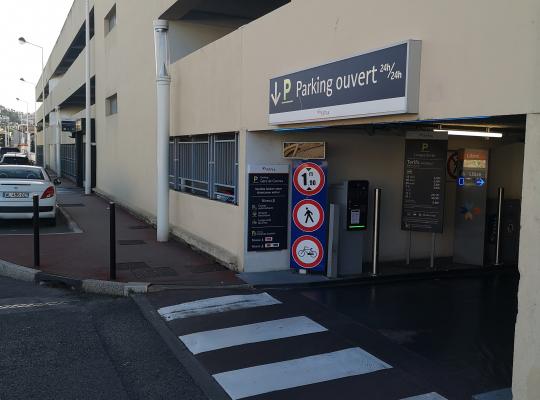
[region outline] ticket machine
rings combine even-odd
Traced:
[[[368,223],[368,210],[369,182],[364,180],[350,180],[338,184],[330,185],[329,197],[332,204],[339,208],[339,225],[336,230],[339,237],[338,241],[337,272],[339,276],[361,274],[362,270],[364,242]]]

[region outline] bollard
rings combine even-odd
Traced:
[[[381,195],[382,189],[376,187],[375,192],[374,207],[373,228],[373,232],[372,269],[372,275],[376,276],[378,272],[379,246],[380,222],[380,213]]]
[[[110,217],[110,280],[116,280],[116,235],[115,212],[115,205],[114,201],[109,203]]]
[[[40,241],[39,212],[39,195],[33,195],[33,225],[34,259],[34,267],[40,267]]]
[[[498,201],[497,218],[496,239],[496,243],[495,266],[499,266],[503,264],[500,259],[501,253],[500,249],[501,245],[501,241],[502,219],[502,212],[504,196],[504,188],[499,186],[498,191]]]

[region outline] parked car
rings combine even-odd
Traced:
[[[50,225],[56,225],[56,213],[57,205],[55,184],[59,186],[60,182],[57,178],[53,181],[43,167],[35,166],[6,165],[0,165],[0,219],[33,219],[33,195],[39,195],[39,217],[44,220]]]
[[[0,147],[0,159],[7,153],[20,153],[20,149],[16,147]]]
[[[0,161],[0,165],[32,165],[32,162],[25,154],[21,153],[6,153],[1,157]]]

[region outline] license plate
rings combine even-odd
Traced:
[[[3,197],[6,198],[29,198],[29,193],[27,192],[4,192]]]

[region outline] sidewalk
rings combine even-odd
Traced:
[[[171,284],[191,286],[212,286],[244,284],[235,274],[208,257],[198,253],[185,244],[172,240],[167,243],[157,243],[155,229],[117,206],[116,213],[117,241],[117,280],[123,282],[149,282],[153,284]],[[76,223],[83,233],[41,235],[41,270],[48,273],[61,275],[79,279],[94,279],[107,280],[109,276],[109,222],[108,203],[97,195],[85,196],[83,191],[64,179],[58,191],[58,204]],[[0,259],[20,265],[29,267],[33,266],[32,235],[1,235],[0,240]]]

